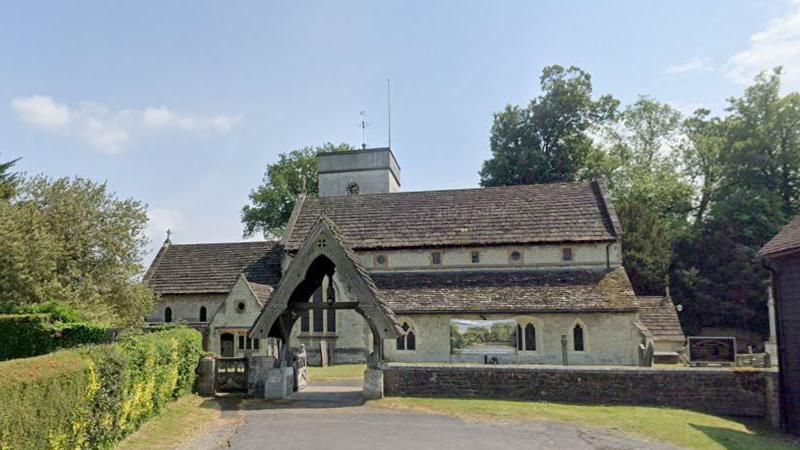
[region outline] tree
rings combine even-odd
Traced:
[[[766,334],[768,323],[764,282],[768,275],[755,257],[758,250],[793,216],[800,210],[800,187],[797,182],[800,169],[800,97],[797,93],[780,96],[780,68],[758,75],[741,97],[729,99],[728,116],[723,119],[709,118],[707,112],[701,111],[687,121],[690,147],[684,163],[690,176],[696,176],[701,180],[698,206],[694,219],[695,224],[677,244],[672,273],[672,286],[677,300],[685,306],[683,315],[684,324],[691,332],[705,326],[724,326],[748,329]]]
[[[17,194],[11,202],[0,204],[3,219],[0,223],[0,288],[2,302],[16,305],[60,301],[73,306],[91,320],[113,324],[129,324],[140,320],[152,307],[154,295],[136,279],[143,272],[140,263],[146,241],[144,235],[147,219],[144,205],[131,199],[120,200],[103,185],[81,178],[50,179],[41,175],[21,182]]]
[[[695,228],[701,226],[710,206],[715,199],[720,186],[724,181],[722,158],[727,142],[727,131],[729,126],[726,120],[710,116],[711,112],[707,109],[698,109],[683,123],[683,129],[687,139],[681,147],[681,157],[684,174],[692,185],[695,191],[695,201],[693,225]]]
[[[20,177],[16,174],[9,171],[19,160],[19,158],[4,163],[0,162],[0,201],[5,200],[9,200],[15,194],[17,185]]]
[[[608,95],[595,100],[592,97],[591,75],[576,67],[564,68],[558,65],[545,67],[540,78],[541,95],[531,101],[527,107],[509,105],[501,112],[495,113],[490,142],[492,158],[484,162],[480,171],[481,185],[485,187],[577,180],[584,168],[587,156],[591,149],[592,141],[588,133],[591,128],[613,117],[618,102]]]
[[[262,184],[250,192],[249,196],[251,204],[243,207],[242,212],[242,221],[244,225],[244,236],[248,237],[260,232],[269,238],[280,236],[283,232],[293,209],[298,195],[303,192],[313,195],[318,194],[318,175],[317,171],[318,153],[354,150],[355,148],[347,144],[336,145],[329,143],[316,147],[306,147],[286,153],[280,153],[278,163],[268,164]]]
[[[623,262],[636,292],[640,294],[662,294],[672,258],[673,245],[681,229],[685,226],[686,216],[690,210],[692,193],[691,186],[683,180],[677,168],[677,145],[682,139],[680,113],[670,106],[647,97],[640,97],[635,103],[626,107],[619,116],[619,120],[605,127],[601,150],[590,160],[595,164],[601,164],[600,168],[589,168],[588,174],[601,174],[606,181],[623,229]]]

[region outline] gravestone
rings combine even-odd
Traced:
[[[293,381],[294,377],[294,370],[290,367],[281,367],[277,368],[272,368],[267,370],[265,383],[264,384],[264,399],[286,399],[293,391],[294,385]]]
[[[320,367],[328,367],[329,363],[328,344],[326,340],[322,340],[319,342],[320,350]]]
[[[732,337],[688,337],[689,357],[689,363],[694,366],[705,365],[734,365],[736,362],[736,340]]]

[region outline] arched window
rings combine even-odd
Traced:
[[[172,322],[172,310],[170,307],[166,307],[164,311],[164,322]]]
[[[525,350],[530,351],[536,351],[536,342],[535,329],[534,324],[528,323],[525,328]]]
[[[403,333],[404,334],[397,338],[397,350],[416,350],[416,343],[415,334],[407,322],[404,322],[402,326]]]
[[[580,324],[576,324],[573,329],[573,343],[574,351],[584,351],[585,346],[584,345],[584,331]]]
[[[523,337],[522,328],[520,324],[517,324],[516,338],[516,342],[517,350],[522,351],[523,349]]]
[[[205,306],[201,306],[199,316],[199,321],[202,322],[206,322],[207,320],[207,310]]]

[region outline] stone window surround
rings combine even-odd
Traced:
[[[441,266],[442,264],[442,252],[440,251],[432,251],[430,255],[431,255],[431,265],[437,266]]]
[[[570,325],[567,335],[568,339],[568,353],[573,354],[584,354],[589,353],[590,349],[590,344],[588,328],[584,322],[580,318],[576,318]],[[576,351],[574,345],[574,329],[576,325],[580,325],[583,333],[583,351]]]
[[[525,262],[525,253],[524,249],[520,248],[509,248],[508,251],[508,261],[510,265],[517,265],[524,264]],[[514,252],[518,252],[520,256],[519,260],[515,261],[513,260],[512,255]]]
[[[404,339],[406,343],[403,349],[397,349],[395,345],[391,350],[398,352],[416,352],[417,348],[419,348],[420,337],[415,323],[411,319],[405,318],[398,318],[398,322],[402,324],[408,324],[408,331],[401,336],[404,338],[407,336],[408,332],[414,332],[414,340],[415,348],[410,351],[407,347],[407,341]]]
[[[518,351],[528,354],[537,354],[542,352],[543,342],[542,334],[544,323],[541,318],[531,317],[518,317],[516,320],[517,324],[522,330],[523,335],[519,338],[523,340],[523,347],[525,346],[524,339],[525,328],[528,324],[532,324],[534,326],[534,330],[536,349],[534,350],[523,349]]]
[[[480,264],[481,262],[481,249],[471,248],[473,249],[467,249],[466,254],[467,264],[471,265]]]
[[[378,268],[388,268],[389,266],[389,255],[385,253],[378,253],[373,255],[373,267]],[[378,262],[380,257],[384,258],[384,262],[382,263]]]

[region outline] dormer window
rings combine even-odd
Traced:
[[[562,261],[573,261],[574,257],[573,250],[571,247],[565,247],[563,248],[562,249]]]
[[[480,263],[480,251],[474,250],[470,252],[470,260],[472,264],[476,264]]]
[[[375,267],[384,268],[388,267],[388,256],[384,254],[378,254],[380,255],[375,255],[374,260],[374,265]]]
[[[438,252],[432,252],[431,255],[431,261],[432,265],[441,265],[441,252],[436,251]]]

